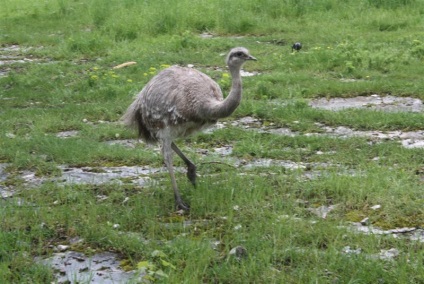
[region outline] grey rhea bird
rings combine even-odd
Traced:
[[[172,66],[160,72],[147,83],[127,110],[122,119],[126,125],[138,128],[139,136],[147,143],[161,143],[164,160],[170,176],[177,209],[189,210],[189,206],[184,202],[179,192],[174,173],[173,164],[173,151],[183,160],[187,167],[187,177],[192,184],[196,185],[196,167],[182,152],[173,141],[178,138],[187,136],[203,129],[216,123],[218,119],[231,115],[238,106],[242,97],[242,82],[240,72],[242,65],[249,60],[256,60],[256,58],[250,55],[248,49],[241,47],[235,47],[227,55],[226,60],[232,79],[231,89],[229,94],[224,100],[222,92],[218,84],[205,74],[194,69],[176,66]]]

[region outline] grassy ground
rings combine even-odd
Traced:
[[[423,113],[385,113],[368,110],[348,110],[337,112],[309,108],[306,100],[317,97],[347,97],[375,94],[424,98],[423,64],[424,56],[424,0],[281,1],[273,0],[214,1],[52,0],[43,1],[3,0],[0,16],[1,55],[32,59],[32,63],[0,66],[10,73],[0,79],[0,162],[7,163],[8,178],[0,182],[17,190],[16,197],[0,202],[0,283],[48,283],[54,280],[50,269],[34,262],[33,257],[51,254],[51,245],[63,243],[78,235],[85,242],[76,249],[87,253],[108,250],[119,252],[130,268],[143,261],[153,263],[169,276],[158,282],[181,283],[424,283],[423,243],[393,237],[357,234],[349,230],[349,222],[369,217],[372,224],[384,229],[424,226],[424,203],[422,174],[424,158],[423,149],[406,149],[391,141],[374,144],[363,138],[338,139],[324,136],[282,136],[227,127],[208,134],[200,134],[178,143],[199,166],[199,185],[194,191],[181,173],[177,175],[178,182],[192,209],[188,217],[173,214],[173,197],[167,176],[146,187],[122,184],[60,186],[54,183],[47,183],[28,190],[19,173],[30,169],[41,177],[60,176],[59,165],[82,166],[143,165],[162,166],[162,156],[141,144],[135,149],[109,145],[103,141],[135,137],[134,133],[116,123],[134,96],[158,70],[172,64],[193,64],[219,82],[226,93],[230,84],[224,72],[210,67],[224,67],[223,56],[233,46],[246,46],[259,61],[246,65],[246,71],[256,71],[262,74],[244,79],[244,96],[242,104],[229,120],[250,115],[269,123],[304,133],[317,130],[316,122],[331,126],[345,126],[360,130],[424,130]],[[301,170],[289,171],[276,166],[240,170],[223,164],[207,163],[194,149],[211,149],[225,144],[234,146],[232,156],[244,159],[268,158],[301,162],[324,162],[330,165],[321,176],[311,180],[305,179]],[[392,261],[385,261],[371,256],[391,248],[399,249],[400,255]],[[317,218],[309,208],[337,204],[326,219]],[[229,251],[237,245],[247,249],[247,257],[240,260],[228,256]],[[67,130],[79,130],[79,137],[62,139],[54,134]],[[114,71],[111,67],[127,61],[137,61],[136,65]],[[291,53],[291,44],[296,41],[304,43],[301,52]],[[341,253],[346,246],[363,251],[357,255]],[[165,254],[160,258],[151,255],[156,249]],[[201,38],[200,33],[211,33],[214,38]],[[98,194],[110,197],[99,203]],[[14,44],[21,50],[4,50]],[[381,204],[380,211],[370,208]],[[192,226],[184,226],[184,221],[190,221]],[[112,224],[121,224],[118,231]],[[219,241],[215,248],[210,244]]]

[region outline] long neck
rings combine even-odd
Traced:
[[[230,65],[230,71],[232,79],[232,84],[230,92],[226,99],[220,102],[215,105],[208,111],[211,118],[217,119],[226,117],[232,114],[238,106],[241,100],[242,96],[242,83],[240,74],[240,70],[241,66],[231,67]]]

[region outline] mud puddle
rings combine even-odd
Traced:
[[[112,182],[122,183],[122,179],[129,180],[133,183],[138,185],[143,186],[150,180],[149,176],[158,173],[165,172],[166,168],[157,168],[133,166],[124,166],[120,167],[86,167],[80,168],[66,167],[62,167],[63,175],[57,180],[62,182],[72,184],[72,183],[83,184],[98,184]]]
[[[350,228],[356,232],[367,234],[382,235],[390,235],[395,238],[402,238],[420,242],[424,244],[424,229],[417,228],[413,227],[398,228],[386,230],[380,229],[380,228],[363,224],[363,222],[356,222],[352,224],[352,227]]]
[[[424,148],[424,130],[412,131],[371,131],[361,131],[353,130],[349,128],[343,126],[335,127],[329,127],[322,124],[317,123],[316,125],[320,127],[323,131],[325,135],[329,135],[335,137],[341,138],[358,137],[363,137],[367,138],[371,141],[375,142],[388,141],[399,141],[403,147],[408,148]],[[324,135],[321,133],[309,133],[305,135]]]
[[[143,187],[155,184],[158,180],[157,174],[167,174],[168,172],[165,166],[156,168],[147,166],[130,166],[108,167],[72,167],[64,165],[58,167],[61,171],[61,175],[57,177],[49,177],[37,176],[34,171],[25,170],[14,174],[13,178],[18,180],[28,188],[36,188],[47,182],[53,182],[58,185],[73,184],[96,184],[115,183],[119,185],[126,184],[131,184]],[[197,162],[201,164],[215,163],[210,159],[218,158],[220,163],[244,170],[251,170],[255,168],[267,168],[274,167],[283,168],[287,170],[298,170],[301,177],[308,179],[313,179],[323,175],[326,170],[332,167],[332,164],[322,163],[312,163],[296,162],[288,160],[284,160],[261,158],[247,160],[229,156],[232,152],[232,146],[224,146],[211,150],[199,149],[198,152],[202,157],[203,162]],[[9,175],[5,170],[8,164],[0,164],[0,189],[1,197],[5,199],[15,196],[15,185],[7,185]],[[175,167],[176,172],[185,173],[186,167]],[[340,174],[356,174],[350,172],[346,169]],[[159,148],[153,150],[160,152]]]
[[[151,176],[163,172],[167,172],[166,167],[156,168],[145,166],[131,166],[109,167],[79,167],[59,166],[63,174],[59,177],[51,178],[39,177],[35,176],[35,173],[31,172],[24,172],[22,176],[23,180],[28,184],[34,185],[35,184],[40,184],[47,181],[65,184],[92,184],[115,183],[119,184],[130,183],[140,186],[145,186],[153,181]]]
[[[92,256],[87,256],[83,253],[72,251],[67,251],[63,252],[55,253],[52,256],[46,259],[37,259],[38,262],[53,268],[57,283],[100,283],[104,284],[121,283],[140,283],[142,276],[139,272],[133,271],[124,271],[120,266],[121,261],[116,253],[108,252],[104,252],[96,254]]]
[[[370,96],[361,96],[350,98],[333,98],[329,99],[325,98],[321,98],[310,101],[309,105],[314,108],[326,109],[327,110],[337,111],[349,108],[368,108],[381,111],[398,112],[422,112],[424,109],[423,102],[419,99],[408,97],[382,96],[375,94]]]
[[[8,75],[13,69],[16,65],[20,65],[32,63],[38,63],[36,64],[47,63],[52,63],[55,62],[47,58],[38,58],[31,54],[30,53],[31,51],[41,49],[43,48],[43,46],[35,47],[23,47],[19,45],[5,45],[0,48],[0,77],[7,77]]]
[[[224,128],[229,125],[242,128],[248,130],[257,131],[261,133],[269,133],[293,137],[297,135],[313,136],[329,136],[339,138],[362,137],[367,138],[373,142],[394,141],[398,141],[404,148],[424,148],[424,130],[410,131],[380,131],[376,130],[372,131],[364,131],[354,130],[344,126],[334,127],[330,127],[320,123],[315,124],[323,131],[318,133],[315,132],[302,134],[294,131],[288,128],[276,128],[271,125],[269,126],[264,126],[261,120],[251,117],[245,117],[240,119],[229,122],[221,122],[214,126],[213,128],[206,130],[206,133],[211,133],[216,130]]]

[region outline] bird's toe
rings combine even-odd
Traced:
[[[188,213],[190,210],[190,206],[185,203],[186,202],[181,201],[177,201],[176,204],[176,208],[178,211],[181,210],[185,212],[186,213]]]

